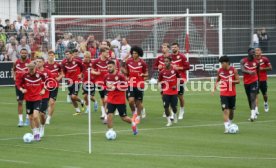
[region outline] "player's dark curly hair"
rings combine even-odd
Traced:
[[[227,62],[225,63],[230,63],[229,57],[225,55],[219,58],[219,60],[220,63]]]
[[[139,57],[143,57],[143,49],[141,47],[137,46],[133,46],[133,48],[132,46],[130,51],[131,55],[132,55],[134,51],[138,53]]]

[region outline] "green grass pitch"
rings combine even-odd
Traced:
[[[114,141],[109,141],[105,139],[106,126],[101,123],[100,116],[100,112],[92,112],[92,154],[88,154],[88,117],[84,114],[80,116],[71,116],[74,112],[72,105],[65,102],[67,92],[59,92],[56,108],[53,118],[50,125],[46,127],[45,136],[41,142],[34,142],[30,144],[25,144],[22,139],[23,134],[31,131],[29,127],[18,128],[17,125],[18,118],[14,87],[0,87],[0,93],[1,97],[0,106],[1,117],[0,118],[0,167],[3,168],[55,168],[89,168],[93,167],[98,168],[104,167],[121,168],[152,168],[156,167],[163,168],[240,168],[275,168],[276,162],[276,93],[276,78],[269,78],[269,97],[270,109],[269,113],[265,113],[263,109],[263,101],[260,95],[259,109],[260,113],[257,121],[252,123],[247,120],[250,114],[243,86],[243,84],[239,84],[237,90],[237,108],[234,122],[238,124],[240,130],[240,134],[230,135],[223,134],[224,129],[218,91],[212,98],[210,92],[204,91],[187,91],[185,94],[185,118],[169,128],[165,127],[166,119],[162,118],[163,110],[162,104],[159,92],[145,91],[144,104],[146,108],[147,116],[139,126],[139,134],[133,137],[130,125],[121,122],[119,117],[115,117],[114,129],[117,133],[117,139]],[[189,83],[187,88],[191,88]],[[97,99],[100,96],[96,94]]]

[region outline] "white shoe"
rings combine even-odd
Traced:
[[[184,111],[180,111],[179,114],[178,119],[181,120],[184,118]]]
[[[229,132],[228,128],[225,128],[224,134],[228,134]]]
[[[255,111],[255,114],[258,115],[260,114],[259,111]]]
[[[166,117],[166,113],[164,111],[163,116],[165,119]]]
[[[115,114],[113,115],[118,116],[119,114],[119,113],[117,109],[115,110]]]
[[[172,122],[169,122],[165,125],[168,127],[172,126]]]
[[[145,108],[143,108],[141,116],[142,118],[146,118],[146,113]]]
[[[174,123],[177,123],[178,122],[177,118],[177,114],[173,114],[174,119]]]
[[[265,112],[268,112],[269,111],[269,107],[268,103],[264,103],[264,108]]]
[[[47,116],[45,124],[49,125],[50,123],[50,118],[48,117]]]

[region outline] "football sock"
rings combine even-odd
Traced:
[[[19,115],[19,121],[23,121],[23,114],[19,114],[18,117]]]
[[[101,108],[102,116],[106,115],[105,110],[105,109],[102,105]]]
[[[229,122],[224,122],[225,129],[226,128],[228,128],[229,124]]]

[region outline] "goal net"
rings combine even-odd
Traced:
[[[71,33],[74,38],[70,40],[75,41],[81,37],[85,39],[89,36],[93,34],[96,40],[100,41],[105,40],[112,40],[119,35],[122,38],[126,38],[130,46],[138,45],[142,47],[144,51],[144,58],[148,64],[150,77],[156,78],[157,73],[155,69],[153,68],[154,58],[162,54],[161,49],[162,43],[171,43],[175,42],[179,43],[181,52],[187,56],[191,65],[191,69],[189,72],[189,79],[208,78],[215,76],[216,71],[219,66],[218,59],[223,53],[222,44],[222,15],[219,13],[212,13],[210,14],[188,14],[166,15],[108,15],[102,16],[98,15],[90,16],[81,16],[71,15],[67,16],[63,15],[57,16],[52,16],[51,21],[51,35],[52,49],[55,50],[57,41],[63,38],[64,33]]]

